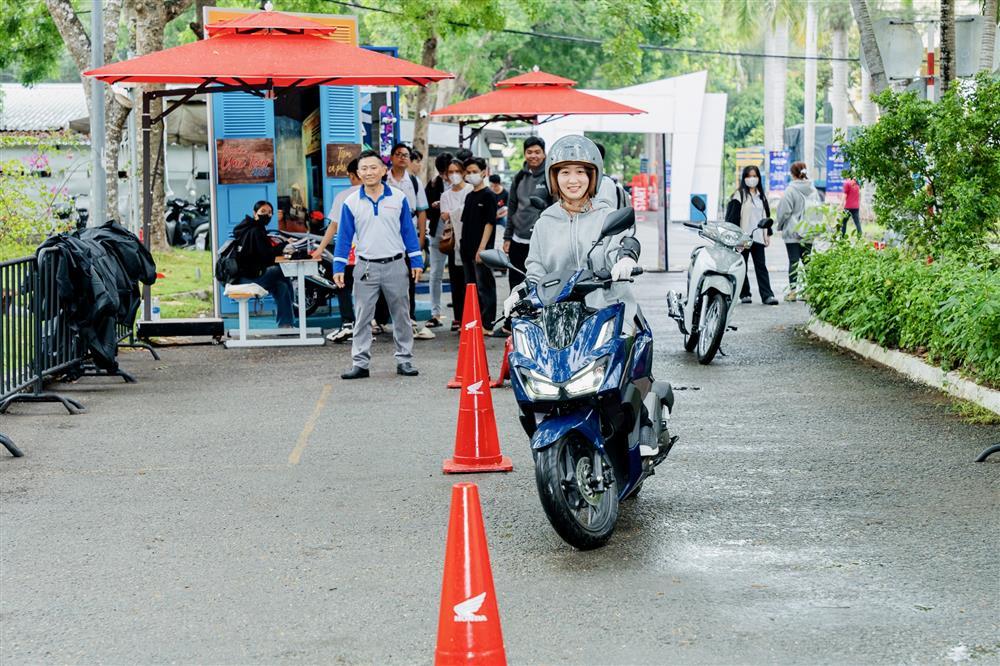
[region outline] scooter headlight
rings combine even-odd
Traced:
[[[576,397],[594,392],[599,389],[603,383],[607,369],[608,357],[605,356],[593,362],[575,374],[565,386],[567,394],[572,397]]]
[[[594,346],[595,348],[599,348],[611,340],[614,334],[615,326],[615,319],[610,319],[604,323],[600,331]]]
[[[720,242],[728,246],[734,247],[741,243],[742,234],[730,229],[719,228],[718,233],[718,237]]]
[[[558,397],[559,393],[559,387],[542,375],[532,370],[522,370],[521,374],[526,391],[535,399],[549,399]]]
[[[515,350],[524,355],[530,355],[531,347],[527,334],[522,330],[516,327],[513,332],[513,345]]]

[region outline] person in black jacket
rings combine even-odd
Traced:
[[[726,207],[725,221],[740,227],[743,232],[755,238],[751,248],[742,252],[746,264],[751,257],[754,264],[760,298],[764,304],[775,305],[779,303],[772,290],[766,265],[765,249],[769,241],[769,237],[759,232],[754,233],[760,220],[770,217],[769,203],[762,187],[760,172],[757,166],[750,165],[743,168],[740,183]],[[751,303],[751,292],[747,275],[740,294],[742,303]]]
[[[517,172],[512,180],[509,192],[507,222],[503,236],[504,242],[503,249],[509,256],[512,265],[521,271],[525,271],[525,263],[528,253],[531,235],[534,225],[544,208],[537,208],[531,204],[531,197],[539,197],[548,207],[554,201],[548,190],[544,169],[545,154],[545,141],[540,137],[532,136],[525,139],[524,144],[525,163],[523,169]],[[522,273],[517,271],[508,271],[509,286],[512,292],[524,279]]]
[[[233,236],[241,246],[236,255],[240,276],[234,283],[256,283],[268,291],[274,300],[276,309],[276,320],[278,328],[290,328],[293,324],[293,294],[291,282],[284,275],[280,267],[274,264],[274,259],[281,254],[282,247],[271,243],[266,228],[272,217],[273,209],[268,201],[259,201],[254,204],[252,217],[248,215],[234,228]]]

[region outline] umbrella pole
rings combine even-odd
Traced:
[[[148,92],[144,90],[142,94],[142,114],[141,121],[142,143],[142,171],[143,177],[142,200],[142,241],[146,249],[150,249],[150,229],[152,210],[152,180],[150,172],[150,145],[151,131],[150,98]],[[151,289],[149,285],[143,284],[142,289],[143,311],[143,321],[151,321]]]

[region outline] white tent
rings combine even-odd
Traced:
[[[707,195],[708,210],[717,210],[724,152],[724,133],[727,95],[706,93],[707,70],[689,74],[613,90],[585,90],[591,94],[645,110],[645,114],[633,116],[606,115],[586,116],[572,116],[540,125],[538,130],[548,143],[566,134],[586,132],[617,132],[653,135],[647,139],[647,155],[650,159],[650,173],[657,174],[662,186],[664,169],[662,149],[665,145],[671,167],[671,188],[669,220],[689,220],[689,201],[692,194]],[[657,142],[655,134],[664,137]]]

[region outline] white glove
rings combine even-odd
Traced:
[[[503,314],[505,318],[509,318],[511,314],[512,310],[516,303],[523,299],[525,291],[524,292],[523,284],[517,286],[503,302]]]
[[[615,281],[623,281],[631,279],[632,275],[632,270],[637,267],[637,262],[629,256],[623,256],[615,263],[611,270],[611,278]]]

